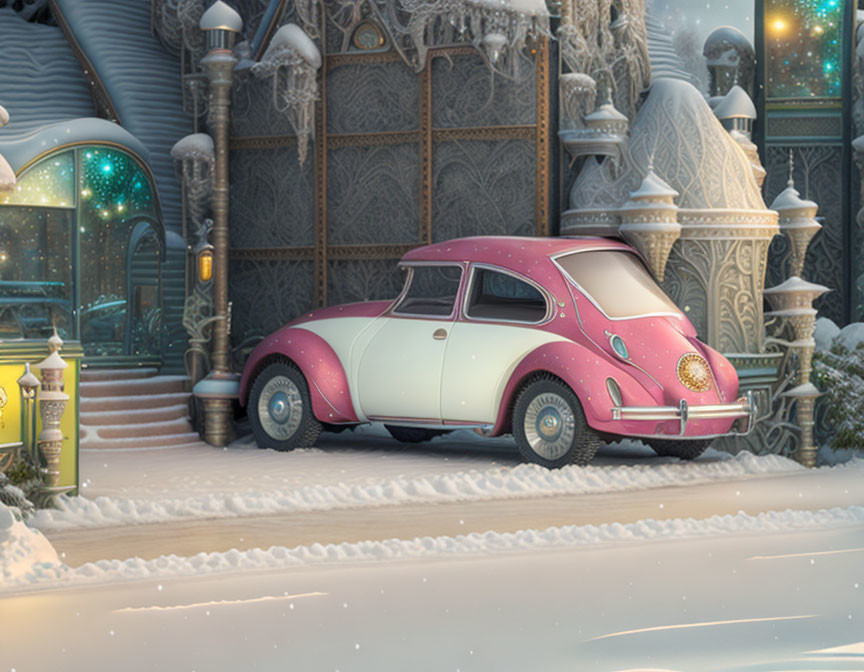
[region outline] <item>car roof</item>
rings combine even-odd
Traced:
[[[531,237],[509,236],[478,236],[451,240],[416,248],[402,256],[402,263],[423,262],[473,262],[494,265],[522,273],[529,276],[533,275],[530,269],[537,266],[537,262],[561,254],[597,248],[610,249],[618,249],[634,252],[632,248],[620,241],[598,237]]]

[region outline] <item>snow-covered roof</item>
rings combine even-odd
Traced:
[[[243,22],[241,17],[238,12],[221,0],[217,0],[201,17],[199,24],[200,30],[227,30],[238,33],[242,32]]]
[[[138,139],[119,125],[101,118],[90,117],[69,120],[40,128],[27,135],[7,140],[0,134],[0,152],[7,160],[16,173],[33,158],[62,147],[86,142],[107,143],[121,146],[136,154],[145,162],[149,162],[149,155],[146,149]]]
[[[61,30],[55,26],[27,22],[10,8],[1,8],[0,13],[0,42],[3,46],[5,67],[0,68],[0,96],[10,118],[9,123],[0,128],[0,143],[4,144],[32,134],[43,127],[74,118],[96,116],[91,94],[80,66]],[[14,168],[14,160],[7,155]],[[0,152],[7,153],[1,147]]]
[[[734,85],[714,110],[715,115],[720,119],[742,118],[751,119],[757,119],[757,112],[754,104],[747,93],[740,86]]]
[[[549,16],[548,9],[545,0],[471,0],[471,4],[509,12],[534,16]]]
[[[819,205],[812,201],[802,199],[799,192],[795,189],[793,184],[791,184],[779,194],[771,204],[771,209],[779,212],[791,210],[808,209],[817,209]]]
[[[855,138],[852,142],[852,146],[855,151],[859,153],[864,153],[864,135]]]
[[[825,286],[809,282],[797,276],[792,276],[781,284],[764,290],[764,294],[768,295],[790,293],[816,293],[821,294],[831,290]]]

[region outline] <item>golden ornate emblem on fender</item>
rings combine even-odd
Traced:
[[[696,392],[704,392],[710,389],[712,376],[708,363],[701,355],[694,353],[690,353],[681,357],[678,363],[677,370],[678,377],[682,384],[689,389]]]

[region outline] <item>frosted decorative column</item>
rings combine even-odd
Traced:
[[[820,392],[810,381],[815,343],[813,336],[817,311],[812,305],[816,298],[829,291],[828,287],[808,282],[800,277],[803,271],[807,249],[812,239],[822,226],[814,219],[819,206],[815,202],[802,199],[795,188],[792,176],[792,157],[790,152],[790,176],[786,189],[777,196],[771,207],[779,213],[781,231],[790,238],[792,254],[790,269],[792,276],[779,286],[767,289],[763,292],[774,310],[765,316],[783,319],[793,334],[793,341],[777,341],[796,354],[798,362],[797,385],[784,395],[796,403],[797,423],[801,431],[801,442],[795,458],[805,466],[814,468],[817,448],[813,437],[815,400],[820,396]]]
[[[64,341],[55,333],[48,341],[50,355],[35,366],[41,371],[41,385],[38,395],[39,410],[42,422],[42,428],[37,440],[37,446],[45,465],[41,470],[43,481],[37,499],[40,506],[50,506],[56,496],[74,488],[63,488],[59,487],[59,466],[63,440],[60,424],[69,397],[65,392],[64,371],[68,367],[59,354]]]
[[[229,340],[230,307],[228,301],[228,212],[229,198],[228,175],[228,139],[230,98],[234,65],[238,62],[232,51],[235,38],[242,31],[243,23],[238,13],[222,1],[218,0],[202,15],[199,26],[207,35],[208,52],[201,62],[210,84],[209,126],[213,136],[215,159],[212,197],[213,225],[212,241],[214,248],[213,271],[213,288],[214,314],[220,318],[213,324],[212,371],[192,389],[194,394],[203,399],[205,411],[205,440],[212,445],[225,447],[232,437],[232,399],[236,398],[239,386],[238,376],[230,371]]]

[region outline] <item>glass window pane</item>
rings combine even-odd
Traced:
[[[38,163],[24,172],[17,180],[15,191],[4,199],[4,204],[64,207],[75,207],[74,152],[68,151],[53,156]]]
[[[63,339],[75,338],[72,305],[72,279],[70,253],[74,211],[68,210],[11,206],[0,207],[0,339],[28,338],[43,339],[50,336],[55,326]]]
[[[452,313],[459,287],[462,271],[461,267],[451,266],[417,266],[412,268],[410,284],[407,292],[394,312],[405,314],[437,316],[448,316]]]
[[[467,312],[468,317],[479,319],[514,321],[533,323],[543,321],[547,312],[547,303],[540,291],[531,285],[510,275],[485,269],[476,269]]]
[[[154,192],[147,175],[130,155],[112,148],[93,146],[79,149],[79,233],[81,264],[81,340],[86,354],[106,356],[152,354],[158,353],[159,307],[152,305],[152,297],[159,295],[159,254],[154,232],[148,222],[154,218]]]
[[[839,0],[765,0],[765,42],[767,59],[767,98],[839,97],[841,93],[843,3]]]
[[[680,315],[680,311],[659,286],[636,256],[630,253],[610,250],[575,253],[558,258],[557,262],[566,273],[591,300],[600,307],[607,316],[613,318],[635,317],[650,314],[669,314]]]

